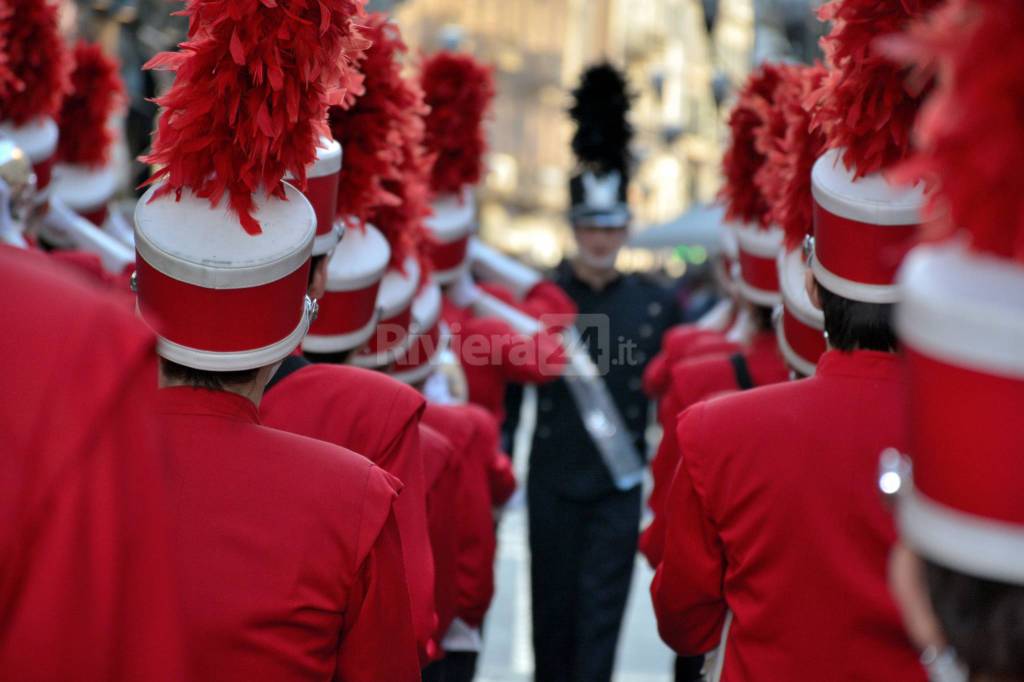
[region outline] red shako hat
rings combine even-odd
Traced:
[[[491,69],[467,55],[441,52],[424,59],[421,68],[420,83],[429,112],[426,118],[425,144],[428,153],[434,157],[430,178],[430,190],[434,197],[433,214],[425,221],[432,237],[428,255],[435,280],[443,284],[454,281],[465,267],[468,239],[473,230],[476,210],[473,188],[482,178],[486,140],[484,120],[495,93]]]
[[[434,282],[430,282],[421,288],[412,305],[412,342],[406,351],[402,354],[386,369],[393,378],[410,385],[418,384],[427,378],[433,370],[441,353],[445,347],[445,340],[441,329],[442,295],[439,285]]]
[[[380,319],[377,302],[382,280],[391,261],[391,248],[386,238],[369,221],[375,210],[380,206],[399,207],[403,199],[385,187],[386,181],[393,186],[402,180],[403,142],[423,126],[417,109],[422,106],[422,96],[402,77],[399,57],[406,49],[397,27],[382,12],[368,15],[362,26],[362,33],[371,43],[360,65],[364,90],[349,104],[329,108],[329,123],[334,139],[345,148],[345,160],[338,178],[335,211],[337,218],[348,229],[329,260],[326,292],[320,303],[320,312],[303,343],[303,349],[309,352],[325,353],[342,352],[361,347],[373,336]]]
[[[757,137],[757,148],[767,158],[756,174],[757,183],[768,203],[771,223],[781,227],[785,236],[785,248],[778,253],[777,264],[782,300],[782,309],[776,320],[776,332],[781,353],[791,367],[804,376],[813,375],[818,359],[826,350],[823,313],[810,302],[805,285],[806,262],[803,245],[812,228],[811,168],[824,148],[824,136],[810,129],[810,113],[807,100],[811,92],[820,86],[826,71],[820,66],[783,65],[779,67],[780,83],[776,89],[774,105],[764,112],[765,123]]]
[[[1021,465],[1024,437],[1017,423],[1024,410],[1024,179],[1019,166],[1024,147],[1020,102],[1024,100],[1024,6],[1016,0],[954,0],[920,24],[895,46],[896,51],[928,66],[938,65],[939,83],[917,122],[916,136],[923,148],[898,175],[924,178],[937,185],[926,213],[932,238],[952,235],[941,243],[915,247],[899,275],[903,302],[897,307],[896,324],[909,365],[912,486],[901,498],[897,514],[902,537],[923,556],[954,570],[985,579],[1024,585],[1024,469]]]
[[[821,41],[830,69],[820,89],[809,98],[813,101],[812,127],[825,135],[828,149],[815,163],[812,172],[814,230],[812,268],[818,282],[833,293],[852,300],[878,304],[897,302],[896,272],[915,237],[924,200],[923,186],[897,187],[882,176],[881,171],[906,158],[910,148],[910,131],[923,94],[912,91],[904,70],[880,53],[878,37],[901,32],[912,21],[941,0],[834,0],[820,9],[820,18],[834,22],[831,32]]]
[[[59,136],[51,192],[69,208],[97,225],[102,225],[106,218],[107,205],[116,192],[121,179],[118,170],[111,157],[115,134],[109,125],[117,109],[124,104],[124,87],[120,77],[118,62],[107,56],[99,45],[79,41],[73,51],[74,68],[71,73],[71,90],[64,98],[58,117]]]
[[[21,0],[6,4],[0,11],[0,34],[4,39],[4,52],[6,59],[0,96],[0,134],[7,136],[28,156],[34,167],[38,189],[43,190],[49,185],[58,139],[58,128],[54,118],[69,87],[69,59],[59,31],[58,5],[50,0]]]
[[[159,54],[146,66],[176,70],[175,84],[158,102],[164,107],[151,154],[143,160],[159,165],[149,189],[136,206],[137,289],[142,316],[158,331],[158,353],[165,358],[196,369],[223,371],[251,369],[274,363],[291,353],[305,334],[315,307],[306,295],[316,224],[315,210],[296,187],[282,180],[288,174],[304,188],[307,168],[316,163],[318,142],[329,133],[326,123],[327,106],[341,102],[358,82],[351,65],[365,45],[352,20],[362,13],[362,3],[348,0],[289,0],[271,5],[255,0],[189,0],[184,14],[190,17],[189,38],[178,53]]]
[[[756,305],[771,307],[780,302],[779,285],[776,258],[782,246],[783,237],[781,229],[772,224],[770,205],[755,179],[767,158],[758,148],[758,137],[763,126],[767,125],[766,113],[775,107],[775,93],[782,79],[780,67],[766,63],[751,73],[739,94],[738,100],[731,112],[728,121],[731,133],[730,144],[723,157],[722,164],[725,181],[720,196],[726,207],[726,218],[731,221],[738,245],[739,277],[737,283],[741,296]]]

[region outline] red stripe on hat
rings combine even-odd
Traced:
[[[328,234],[332,229],[336,215],[337,201],[340,171],[317,177],[309,177],[304,194],[313,207],[316,215],[316,236]]]
[[[451,270],[461,265],[466,259],[469,235],[468,234],[454,241],[446,243],[440,242],[435,239],[430,239],[428,253],[430,262],[434,271],[443,272]]]
[[[875,225],[846,218],[833,214],[816,202],[813,207],[815,257],[824,268],[838,277],[856,283],[872,285],[893,285],[896,279],[896,273],[905,256],[913,246],[918,225]]]
[[[822,330],[809,326],[793,315],[788,308],[784,308],[782,323],[786,342],[789,346],[799,357],[812,364],[816,364],[826,349],[826,344]]]
[[[282,341],[295,331],[303,317],[310,265],[309,260],[292,273],[268,284],[238,289],[211,289],[183,282],[166,275],[152,267],[137,253],[136,283],[139,303],[143,316],[164,339],[192,349],[216,352],[236,352],[258,349]]]
[[[750,286],[763,291],[776,293],[780,291],[777,262],[774,255],[768,258],[753,254],[741,248],[739,252],[740,274],[742,281]]]
[[[389,351],[401,345],[408,336],[412,318],[411,300],[410,305],[394,316],[383,320],[378,325],[376,331],[366,344],[365,354],[377,354]]]
[[[1024,451],[1024,432],[1020,428],[1020,405],[1024,404],[1024,381],[985,373],[943,362],[906,347],[910,379],[910,397],[911,455],[914,461],[914,486],[934,502],[974,515],[1024,526],[1024,506],[1020,493],[1024,488],[1024,468],[1021,464],[1021,455]]]
[[[51,155],[49,158],[33,165],[33,170],[36,176],[36,184],[37,190],[45,189],[50,183],[52,176],[52,171],[55,160],[55,155]]]
[[[309,334],[317,336],[335,336],[351,333],[364,328],[368,325],[374,314],[378,292],[381,281],[377,280],[367,287],[361,289],[346,291],[328,291],[320,301],[318,317],[311,326]]]

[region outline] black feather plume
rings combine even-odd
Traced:
[[[618,171],[623,179],[628,178],[632,159],[629,146],[633,136],[633,129],[628,120],[632,97],[626,80],[622,73],[607,62],[589,67],[583,74],[579,86],[573,91],[574,103],[568,111],[578,126],[572,140],[572,148],[582,168],[601,176],[613,171]]]

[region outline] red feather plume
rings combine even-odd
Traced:
[[[74,68],[71,75],[72,90],[64,99],[57,119],[60,131],[57,153],[58,159],[66,163],[100,167],[109,160],[110,146],[114,138],[108,126],[109,120],[115,110],[124,100],[124,88],[120,77],[116,60],[106,56],[100,46],[80,41],[74,48]]]
[[[426,121],[426,147],[436,158],[431,176],[431,188],[436,194],[457,193],[467,186],[477,184],[483,173],[483,157],[486,150],[486,140],[483,122],[495,93],[492,70],[466,55],[441,52],[423,60],[420,81],[430,113]]]
[[[906,158],[910,151],[912,126],[928,87],[911,88],[905,69],[888,59],[878,48],[878,37],[901,33],[914,20],[936,6],[942,0],[834,0],[819,10],[819,18],[833,21],[833,29],[821,42],[830,70],[822,85],[809,98],[816,105],[812,124],[826,135],[828,148],[844,148],[843,159],[845,165],[858,177],[877,172]]]
[[[424,146],[426,106],[423,101],[423,94],[416,83],[404,78],[397,94],[401,95],[396,101],[407,102],[393,126],[394,139],[397,143],[398,161],[396,174],[390,175],[382,180],[383,189],[398,200],[375,206],[369,214],[369,221],[381,230],[391,246],[391,266],[403,272],[406,259],[410,256],[420,257],[422,251],[420,247],[424,238],[424,219],[431,214],[430,202],[431,196],[429,181],[433,159],[427,153]]]
[[[728,122],[731,134],[730,144],[723,157],[722,164],[724,184],[719,196],[725,203],[727,219],[767,227],[770,222],[770,206],[755,182],[755,176],[765,161],[765,156],[757,149],[756,138],[765,122],[764,113],[773,107],[775,92],[781,80],[779,67],[774,65],[764,65],[749,75],[730,114]]]
[[[754,176],[770,207],[770,221],[784,229],[787,249],[798,246],[812,229],[812,212],[811,173],[814,163],[825,149],[825,138],[819,131],[810,130],[811,111],[806,107],[809,94],[819,87],[826,73],[822,66],[787,65],[780,68],[781,80],[775,94],[774,106],[767,106],[768,111],[763,114],[766,124],[761,127],[755,141],[758,150],[767,159]]]
[[[328,106],[344,104],[362,87],[356,64],[368,45],[352,19],[363,16],[363,0],[189,0],[182,14],[190,17],[189,38],[177,53],[163,53],[151,59],[146,68],[175,70],[177,79],[171,89],[156,101],[163,109],[151,153],[141,160],[160,167],[147,184],[164,181],[155,196],[187,189],[216,205],[226,193],[246,232],[257,234],[262,230],[252,215],[253,193],[261,189],[281,198],[285,196],[281,179],[290,174],[298,188],[305,188],[307,166],[315,160],[319,138],[331,135],[326,120]]]
[[[41,116],[55,116],[69,85],[69,59],[59,31],[57,5],[46,0],[19,0],[10,4],[6,17],[0,20],[0,30],[6,41],[5,49],[7,77],[0,79],[0,120],[8,120],[19,126]]]
[[[399,58],[406,50],[398,28],[382,12],[368,16],[363,35],[372,42],[361,65],[365,90],[350,107],[331,106],[329,113],[329,122],[333,137],[343,145],[344,161],[339,183],[338,214],[353,227],[363,227],[374,208],[383,205],[395,206],[402,200],[384,187],[385,180],[401,181],[402,141],[416,133],[407,129],[410,125],[423,127],[415,108],[422,107],[422,97],[403,80]]]
[[[894,179],[911,182],[923,178],[938,187],[931,193],[925,216],[933,220],[926,228],[937,238],[963,229],[970,235],[973,249],[1024,263],[1024,173],[1021,168],[1024,150],[1024,42],[1020,28],[1024,25],[1024,4],[1017,0],[954,0],[912,29],[906,36],[890,42],[890,51],[938,74],[938,85],[920,115],[915,132],[921,151],[893,173]]]

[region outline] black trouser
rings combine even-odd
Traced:
[[[701,678],[701,673],[704,662],[704,655],[692,657],[676,657],[674,665],[674,678],[675,682],[700,682]]]
[[[448,652],[444,658],[429,665],[422,672],[422,682],[472,682],[475,675],[478,656],[477,652]]]
[[[535,682],[610,682],[620,630],[631,582],[637,546],[641,507],[640,486],[628,492],[614,492],[595,500],[581,501],[566,499],[531,478],[528,487],[528,504],[531,559],[533,633],[535,660]]]

